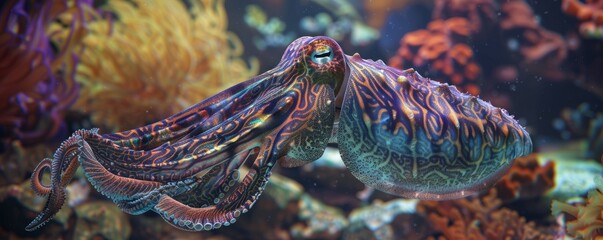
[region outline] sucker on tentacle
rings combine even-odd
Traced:
[[[80,165],[96,190],[116,203],[119,208],[130,214],[140,214],[151,210],[157,212],[169,223],[178,228],[191,231],[210,230],[233,224],[238,216],[250,210],[263,191],[276,163],[286,167],[300,166],[318,159],[329,144],[338,144],[344,162],[352,174],[369,186],[400,196],[424,199],[446,199],[463,197],[489,187],[510,165],[514,158],[530,153],[532,145],[529,135],[507,112],[477,98],[461,93],[454,87],[424,78],[411,69],[402,71],[387,66],[381,61],[363,60],[358,53],[348,57],[333,39],[326,37],[302,37],[291,43],[275,68],[230,88],[164,120],[139,128],[112,134],[99,134],[96,130],[78,130],[58,148],[52,159],[46,158],[33,171],[31,185],[36,193],[49,196],[45,208],[25,229],[31,232],[49,221],[65,202],[65,188]],[[50,187],[42,183],[42,176],[47,168],[51,173]]]
[[[82,136],[98,133],[96,128],[91,130],[79,130],[73,133],[73,135],[62,143],[55,153],[52,160],[46,158],[38,165],[32,175],[32,187],[38,194],[49,195],[43,211],[26,227],[26,230],[32,231],[42,226],[54,217],[54,215],[58,212],[65,202],[66,194],[65,188],[70,182],[76,171],[79,166],[77,151],[78,143],[82,140]],[[48,188],[39,181],[42,179],[43,170],[50,165],[51,173],[51,186]]]
[[[46,196],[46,195],[50,194],[51,188],[53,186],[47,186],[42,183],[42,178],[43,172],[46,168],[50,170],[52,165],[52,159],[48,158],[44,158],[33,171],[31,179],[31,186],[35,193],[42,196]]]

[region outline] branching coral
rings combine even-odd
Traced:
[[[477,80],[480,74],[480,68],[473,58],[473,52],[467,43],[470,35],[470,26],[468,21],[463,18],[453,18],[446,20],[435,20],[429,24],[426,30],[419,30],[406,34],[401,41],[401,45],[396,56],[390,59],[389,65],[398,68],[403,69],[412,67],[429,71],[429,77],[439,81],[453,84],[457,86],[462,90],[475,95],[479,94],[479,88],[477,84]]]
[[[479,89],[477,83],[482,73],[487,78],[509,81],[516,81],[519,75],[525,74],[536,75],[541,78],[560,80],[567,78],[572,74],[568,72],[568,45],[560,35],[541,26],[537,16],[533,12],[531,7],[523,0],[507,0],[503,1],[485,0],[437,0],[432,13],[433,20],[426,30],[421,30],[409,33],[401,40],[400,49],[395,57],[391,58],[390,65],[405,68],[410,67],[415,63],[423,61],[428,62],[418,68],[433,74],[428,76],[440,81],[452,82],[456,85],[467,85],[464,90],[475,94],[483,91],[487,95],[500,95],[499,91],[492,88]],[[434,55],[412,55],[413,62],[409,62],[410,58],[407,53],[420,48],[426,49],[441,56],[454,56],[434,63],[429,57]],[[444,33],[450,33],[463,27],[463,33],[461,38],[454,38],[449,35],[443,34],[435,35],[432,24],[449,26]],[[462,23],[451,29],[449,21],[453,20],[457,23]],[[476,59],[483,64],[479,65],[472,59]],[[477,76],[478,80],[472,79],[473,75]],[[468,61],[463,65],[464,59]],[[491,36],[502,36],[497,38]],[[498,100],[505,100],[499,97]]]
[[[25,145],[31,145],[49,139],[57,133],[62,123],[64,111],[74,103],[78,95],[78,87],[73,76],[77,60],[73,53],[74,48],[80,41],[85,34],[83,12],[86,4],[81,1],[23,1],[14,0],[4,3],[0,17],[0,78],[0,131],[1,141],[0,152],[14,140],[19,140]],[[64,41],[54,41],[53,37],[59,29],[67,35]],[[64,22],[66,28],[54,23],[67,16],[69,20]]]
[[[583,206],[574,206],[556,201],[554,201],[551,208],[553,215],[558,215],[563,212],[568,214],[574,219],[567,220],[566,229],[571,236],[583,239],[599,239],[603,238],[603,178],[599,176],[599,177],[595,179],[598,189],[589,192],[586,202]]]
[[[240,57],[243,51],[241,41],[232,33],[227,31],[227,19],[223,0],[207,0],[187,1],[191,6],[185,6],[182,2],[133,0],[126,2],[111,0],[105,8],[112,13],[99,16],[89,26],[90,33],[84,40],[84,49],[77,72],[77,78],[83,85],[80,99],[76,104],[77,109],[92,114],[93,122],[120,129],[130,128],[160,119],[177,112],[223,89],[255,74],[259,66],[254,60],[249,68]]]
[[[496,190],[492,189],[489,194],[481,198],[465,199],[450,201],[437,202],[433,201],[421,201],[418,206],[418,212],[430,219],[432,226],[437,234],[430,239],[474,239],[552,239],[552,237],[536,230],[534,222],[528,222],[514,211],[506,208],[500,208],[501,200],[497,198]]]
[[[538,154],[532,154],[527,156],[516,159],[512,167],[507,174],[498,181],[495,186],[499,198],[504,201],[514,200],[520,198],[525,199],[540,196],[555,186],[555,165],[553,161],[549,161],[542,165],[538,162]]]

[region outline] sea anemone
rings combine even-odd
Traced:
[[[89,25],[89,33],[84,40],[80,66],[77,70],[77,78],[82,84],[81,97],[74,108],[91,114],[93,122],[97,125],[109,127],[115,130],[132,128],[162,119],[181,110],[255,74],[259,68],[256,60],[252,60],[249,67],[241,58],[243,50],[242,44],[236,35],[227,30],[227,19],[223,0],[202,0],[186,1],[187,5],[179,1],[152,1],[135,0],[131,1],[110,1]]]
[[[554,201],[551,208],[553,215],[558,215],[565,211],[572,218],[568,220],[566,224],[566,228],[567,232],[570,236],[582,239],[600,239],[603,235],[603,177],[598,176],[595,180],[598,189],[593,190],[589,192],[585,204],[581,206],[574,206],[564,203],[558,201]]]
[[[85,34],[84,9],[88,9],[85,1],[22,1],[12,0],[2,4],[0,19],[0,84],[0,152],[12,145],[11,141],[19,141],[25,146],[35,144],[50,139],[57,134],[63,121],[64,112],[74,103],[78,95],[78,86],[73,77],[77,60],[74,54],[74,48],[81,40]],[[54,37],[57,32],[62,32],[64,36],[63,41],[55,41]]]

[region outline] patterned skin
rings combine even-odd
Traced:
[[[490,186],[505,173],[515,158],[529,153],[532,149],[532,143],[527,131],[503,110],[468,94],[462,94],[454,87],[424,78],[411,69],[403,71],[385,66],[380,61],[362,60],[358,54],[347,58],[349,72],[346,79],[347,85],[339,119],[338,144],[344,162],[353,175],[368,185],[386,192],[409,198],[438,200],[458,198],[473,194]]]
[[[249,210],[262,192],[276,162],[287,167],[301,166],[319,158],[330,141],[339,144],[343,160],[353,174],[368,185],[401,196],[425,199],[446,199],[462,197],[490,186],[510,165],[513,159],[531,152],[531,141],[526,131],[502,110],[480,100],[458,92],[455,88],[425,79],[412,71],[400,71],[357,56],[346,56],[335,41],[326,37],[302,37],[289,44],[278,66],[271,70],[222,92],[162,121],[140,128],[113,134],[98,134],[96,129],[77,131],[61,145],[52,159],[44,159],[34,171],[31,185],[37,193],[48,196],[46,207],[25,229],[35,230],[51,219],[65,202],[65,189],[78,167],[82,167],[88,179],[97,190],[112,200],[126,213],[139,214],[153,210],[175,227],[191,231],[209,230],[232,224],[240,214]],[[39,179],[46,168],[51,171],[51,186],[44,185]]]

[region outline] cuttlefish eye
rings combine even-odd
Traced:
[[[329,62],[333,60],[334,54],[330,46],[323,45],[318,47],[312,52],[311,59],[314,63],[320,64],[324,64]]]

